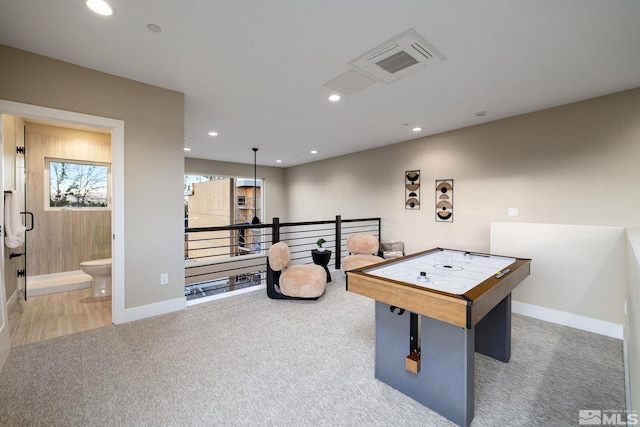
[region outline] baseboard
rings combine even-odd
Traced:
[[[1,371],[9,355],[11,347],[11,342],[10,329],[8,324],[4,324],[0,329],[0,371]]]
[[[586,331],[623,340],[623,325],[596,319],[539,306],[516,301],[512,301],[512,312],[526,316]]]
[[[11,329],[9,323],[8,325],[9,314],[17,302],[17,296],[18,292],[19,291],[15,290],[7,301],[6,306],[6,322],[0,326],[0,372],[4,366],[9,354],[11,346]]]
[[[631,390],[630,381],[631,381],[629,369],[629,364],[628,345],[629,339],[628,332],[629,328],[626,324],[624,328],[623,351],[624,374],[625,382],[626,408],[628,411],[632,410],[631,394]]]
[[[124,323],[169,313],[176,311],[183,310],[186,308],[186,299],[182,297],[174,299],[132,308],[124,310],[124,314],[121,322],[115,322],[118,323]]]

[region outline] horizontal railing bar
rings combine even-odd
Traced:
[[[233,224],[229,225],[223,226],[199,227],[193,227],[185,228],[185,233],[203,232],[210,231],[221,231],[255,229],[272,228],[274,224]]]
[[[353,222],[359,222],[372,221],[377,222],[381,219],[379,218],[363,218],[359,219],[341,219],[342,224],[343,223],[348,222],[346,223]]]
[[[318,225],[331,224],[335,224],[335,220],[320,220],[318,221],[307,221],[299,222],[279,223],[280,227],[302,226],[309,225]]]
[[[192,248],[189,250],[201,250],[219,248],[233,248],[239,245],[237,244],[233,245],[223,245],[209,246],[205,246],[196,248]]]
[[[229,252],[214,254],[207,254],[203,255],[199,253],[192,254],[186,259],[191,259],[195,260],[196,259],[216,257],[230,257],[235,258],[247,255],[247,252],[251,251],[239,251],[237,252]],[[190,249],[189,252],[196,252],[196,250]],[[252,251],[258,253],[263,251],[256,251]]]
[[[316,234],[319,232],[328,232],[326,231],[333,233],[335,229],[335,227],[330,228],[314,229],[301,230],[281,231],[281,237],[282,235],[293,234]]]
[[[185,290],[191,292],[194,285],[198,286],[218,280],[228,280],[233,281],[247,275],[264,275],[268,251],[272,244],[279,241],[286,242],[290,249],[292,265],[309,264],[313,262],[311,254],[317,247],[316,242],[321,236],[325,241],[323,247],[334,251],[333,260],[336,269],[340,268],[342,258],[347,255],[346,241],[349,236],[359,233],[367,233],[380,238],[380,218],[343,219],[338,215],[335,219],[327,220],[280,223],[279,218],[273,218],[272,223],[258,224],[241,223],[223,226],[185,227]],[[196,290],[189,298],[198,293]],[[208,235],[200,233],[212,233]]]
[[[193,227],[185,228],[185,233],[193,233],[211,231],[224,231],[245,229],[272,228],[274,224],[268,224],[263,223],[259,224],[234,224],[223,226],[199,227]],[[297,226],[312,225],[335,224],[335,220],[324,220],[320,221],[310,221],[300,222],[280,223],[279,227],[288,227]],[[360,222],[371,221],[379,221],[379,218],[364,218],[362,219],[341,219],[342,223]]]
[[[258,268],[262,270],[254,270],[257,272],[264,271],[264,260],[261,264],[249,265],[241,267],[225,269],[216,269],[215,272],[220,273],[234,271],[247,271],[251,268]],[[211,274],[211,272],[205,272],[203,273],[187,275],[185,277],[194,278],[203,276],[207,276]]]
[[[377,224],[368,224],[370,225],[365,225],[347,226],[343,227],[343,230],[363,229],[366,228],[377,229]]]
[[[240,234],[234,232],[239,230],[223,230],[225,231],[229,231],[229,233],[225,235],[221,236],[218,235],[209,237],[204,237],[200,239],[196,238],[189,239],[193,241],[202,240],[212,240],[216,239],[217,240],[229,238],[236,238]],[[185,232],[185,234],[196,234],[200,232],[218,233],[221,231],[209,231],[204,228],[198,228],[199,231],[192,231],[189,233]],[[256,232],[256,235],[271,235],[271,233]]]
[[[231,235],[222,236],[208,237],[200,238],[196,238],[188,239],[193,242],[200,241],[219,240],[226,240],[232,238],[237,238],[235,233]]]

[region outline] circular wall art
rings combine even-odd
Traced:
[[[436,222],[453,222],[453,179],[447,179],[445,180],[435,180],[436,190]]]
[[[410,171],[405,171],[405,209],[412,210],[416,210],[420,209],[420,170],[414,170]]]

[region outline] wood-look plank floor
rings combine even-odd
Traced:
[[[106,326],[112,323],[111,296],[95,298],[91,296],[91,288],[80,290],[30,297],[26,301],[19,299],[9,314],[9,322],[11,337],[11,346],[16,347],[70,334]]]

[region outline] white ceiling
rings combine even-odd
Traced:
[[[105,72],[185,93],[186,101],[184,145],[192,148],[189,157],[245,163],[253,163],[252,147],[258,147],[258,164],[287,167],[399,142],[633,88],[640,87],[640,0],[245,0],[109,0],[117,11],[110,19],[92,14],[80,0],[0,0],[0,43]],[[446,60],[422,72],[388,84],[379,82],[332,104],[326,98],[332,92],[322,85],[350,69],[349,62],[410,28],[415,30],[445,56]],[[148,23],[162,27],[160,34],[147,30]],[[422,126],[422,133],[411,132],[412,126]],[[216,138],[206,135],[212,129],[220,133]],[[476,117],[476,111],[487,111],[485,117]]]

